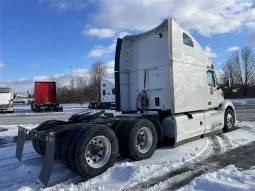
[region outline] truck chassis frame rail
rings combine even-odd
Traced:
[[[52,132],[48,135],[44,135],[43,133],[45,133],[42,131],[38,132],[40,131],[33,130],[31,131],[19,126],[18,129],[18,137],[16,151],[16,156],[19,161],[22,162],[22,156],[24,148],[25,141],[26,141],[28,137],[33,138],[37,138],[37,139],[42,141],[46,141],[46,146],[45,155],[43,160],[43,164],[38,179],[47,187],[48,185],[52,170],[54,161],[55,141],[55,134],[56,133]]]

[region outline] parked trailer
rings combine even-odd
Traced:
[[[34,99],[31,103],[31,110],[36,112],[47,111],[57,111],[62,112],[64,108],[57,103],[57,102],[56,83],[53,81],[36,81],[34,85]]]
[[[15,94],[12,93],[12,89],[10,88],[6,88],[0,87],[0,112],[3,113],[13,113],[14,111],[13,103],[13,99],[15,99]]]
[[[115,108],[115,83],[114,79],[102,79],[100,82],[100,101],[91,101],[89,104],[88,108],[93,109],[106,109]]]
[[[31,136],[33,146],[36,152],[45,157],[39,178],[44,184],[48,185],[54,158],[63,158],[68,168],[86,178],[90,178],[102,173],[114,164],[118,155],[131,158],[135,160],[141,160],[150,158],[159,144],[163,141],[177,146],[190,140],[211,134],[232,131],[235,121],[235,109],[232,103],[224,99],[222,88],[217,85],[216,76],[210,60],[198,43],[188,32],[178,26],[170,17],[154,29],[141,34],[125,36],[123,39],[117,38],[115,66],[116,110],[123,112],[117,116],[100,110],[91,110],[73,115],[66,121],[52,120],[46,121],[31,131],[19,126],[16,156],[21,161],[23,148],[26,138]],[[229,80],[226,80],[225,88],[230,86]]]

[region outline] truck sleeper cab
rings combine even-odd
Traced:
[[[211,62],[195,39],[191,35],[176,24],[170,17],[153,29],[142,34],[126,36],[122,39],[117,40],[115,59],[115,78],[116,110],[122,113],[115,115],[99,110],[91,110],[75,114],[66,121],[52,120],[46,121],[31,131],[20,126],[16,154],[17,158],[21,161],[22,157],[23,146],[27,137],[32,137],[32,143],[36,152],[45,157],[44,163],[39,178],[44,184],[48,184],[54,158],[62,158],[66,163],[67,167],[86,178],[90,178],[100,174],[113,165],[118,155],[138,160],[148,159],[152,156],[159,143],[171,143],[177,146],[192,139],[215,133],[227,132],[232,130],[235,122],[235,109],[232,103],[225,100],[221,89],[216,82],[216,77]],[[230,85],[227,79],[225,87]]]
[[[115,107],[115,84],[114,79],[102,79],[100,82],[100,101],[91,101],[89,104],[88,108],[93,109],[110,109]]]
[[[63,107],[58,105],[57,100],[56,83],[53,81],[36,81],[34,85],[34,99],[31,103],[31,110],[36,112],[47,111],[56,111],[61,112],[63,111]]]

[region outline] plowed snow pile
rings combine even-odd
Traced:
[[[55,161],[54,167],[50,182],[51,187],[44,189],[47,190],[59,190],[63,191],[68,190],[76,191],[81,190],[107,190],[111,191],[116,190],[130,189],[142,183],[146,184],[150,182],[151,179],[155,179],[166,175],[178,168],[185,165],[200,161],[212,155],[228,151],[242,145],[255,141],[255,122],[244,122],[236,124],[241,128],[235,131],[211,137],[200,139],[175,148],[169,147],[164,147],[156,150],[154,155],[149,159],[135,162],[128,159],[121,159],[111,168],[102,174],[85,182],[81,177],[70,171],[59,161]],[[31,141],[29,141],[25,144],[23,160],[21,164],[15,157],[15,145],[7,146],[3,145],[0,149],[0,190],[6,191],[15,190],[22,190],[26,191],[31,190],[37,190],[44,187],[37,179],[42,163],[42,157],[35,153],[31,145]],[[217,177],[214,173],[210,174],[207,174],[193,180],[187,188],[181,188],[187,190],[192,189],[196,189],[195,185],[206,180],[207,177]],[[254,181],[254,174],[251,170],[244,173],[251,175],[249,180],[253,178]],[[9,132],[1,132],[5,134],[0,134],[0,139],[7,136]],[[238,174],[238,171],[231,167],[234,173]],[[12,126],[12,132],[10,136],[14,136],[13,131],[14,127]],[[229,179],[233,178],[236,181],[234,174]],[[243,182],[249,182],[247,180],[242,178]],[[8,128],[8,126],[4,126],[4,128]],[[214,190],[218,190],[216,186]],[[220,173],[218,177],[221,177]]]

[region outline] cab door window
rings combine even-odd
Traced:
[[[215,79],[214,74],[212,71],[207,71],[207,78],[208,86],[212,87],[216,87]]]

